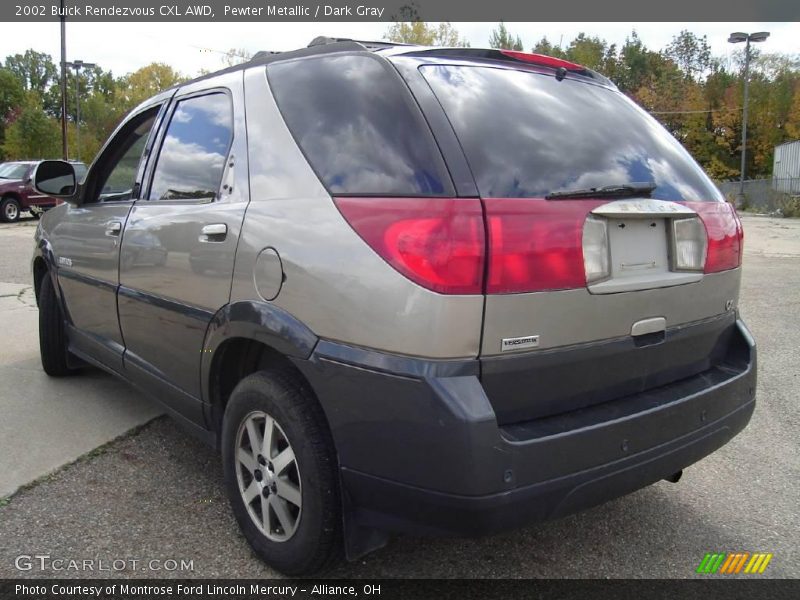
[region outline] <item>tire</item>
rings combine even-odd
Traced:
[[[15,222],[19,220],[20,216],[20,206],[17,200],[13,198],[4,198],[0,204],[0,219],[4,222]]]
[[[59,301],[55,294],[50,274],[46,273],[43,278],[39,293],[39,335],[41,363],[46,374],[53,377],[61,377],[73,373],[73,369],[69,368],[67,359],[68,355],[66,334],[63,315]]]
[[[255,552],[269,565],[286,575],[305,576],[322,572],[342,560],[342,518],[336,456],[325,418],[308,384],[287,367],[258,372],[243,379],[233,391],[225,411],[222,429],[222,449],[225,486],[234,514],[245,537]],[[255,432],[257,447],[265,436],[268,418],[273,418],[272,443],[267,455],[252,453],[251,432]],[[287,463],[287,448],[293,451],[294,463]],[[264,522],[264,506],[268,516]]]

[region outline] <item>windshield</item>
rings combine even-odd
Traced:
[[[419,68],[442,105],[463,147],[481,196],[501,198],[529,197],[542,198],[555,192],[617,186],[633,182],[652,182],[655,186],[648,197],[669,200],[723,200],[720,193],[682,146],[654,119],[618,91],[568,78],[559,82],[553,75],[484,66],[426,65]]]
[[[25,163],[4,163],[0,165],[0,178],[7,179],[22,179],[25,175],[29,168],[29,164]]]

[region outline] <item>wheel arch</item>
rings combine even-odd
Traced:
[[[41,236],[37,241],[31,264],[31,270],[33,279],[34,289],[37,305],[39,300],[39,293],[45,276],[50,276],[56,296],[61,304],[65,317],[70,321],[68,311],[61,293],[57,278],[57,269],[53,250],[48,240]]]
[[[309,381],[293,363],[291,359],[309,359],[319,339],[308,327],[284,310],[265,302],[244,301],[230,304],[218,311],[210,323],[202,351],[201,370],[201,387],[206,413],[207,426],[215,435],[218,445],[222,417],[230,394],[238,382],[248,375],[271,366],[282,366],[290,369],[313,390]]]
[[[37,305],[38,306],[41,287],[43,280],[48,274],[49,269],[45,260],[42,256],[36,256],[33,260],[32,270],[33,274],[34,293]]]
[[[4,200],[8,198],[13,199],[19,203],[22,210],[22,198],[17,192],[9,191],[0,195],[0,200]]]

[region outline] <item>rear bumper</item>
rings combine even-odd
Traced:
[[[721,447],[746,426],[753,412],[755,401],[750,401],[718,421],[673,441],[598,467],[502,492],[483,496],[464,496],[426,490],[342,468],[343,481],[354,505],[360,508],[359,522],[364,525],[392,531],[427,534],[482,535],[522,526],[527,523],[561,517],[593,506],[634,491],[663,479],[696,462]],[[576,432],[568,441],[581,447],[587,452],[591,451]]]
[[[500,426],[475,371],[475,361],[418,361],[381,355],[320,342],[311,361],[298,364],[311,381],[327,413],[339,455],[346,505],[353,523],[379,530],[423,534],[486,534],[572,513],[633,491],[671,475],[720,448],[746,426],[755,407],[756,363],[755,343],[742,322],[735,321],[726,357],[706,371],[647,391],[548,417]]]

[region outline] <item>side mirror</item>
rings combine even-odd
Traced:
[[[59,160],[46,160],[39,163],[33,175],[33,181],[34,187],[39,193],[57,198],[61,198],[67,200],[74,200],[77,192],[77,184],[75,171],[73,165],[65,161]]]

